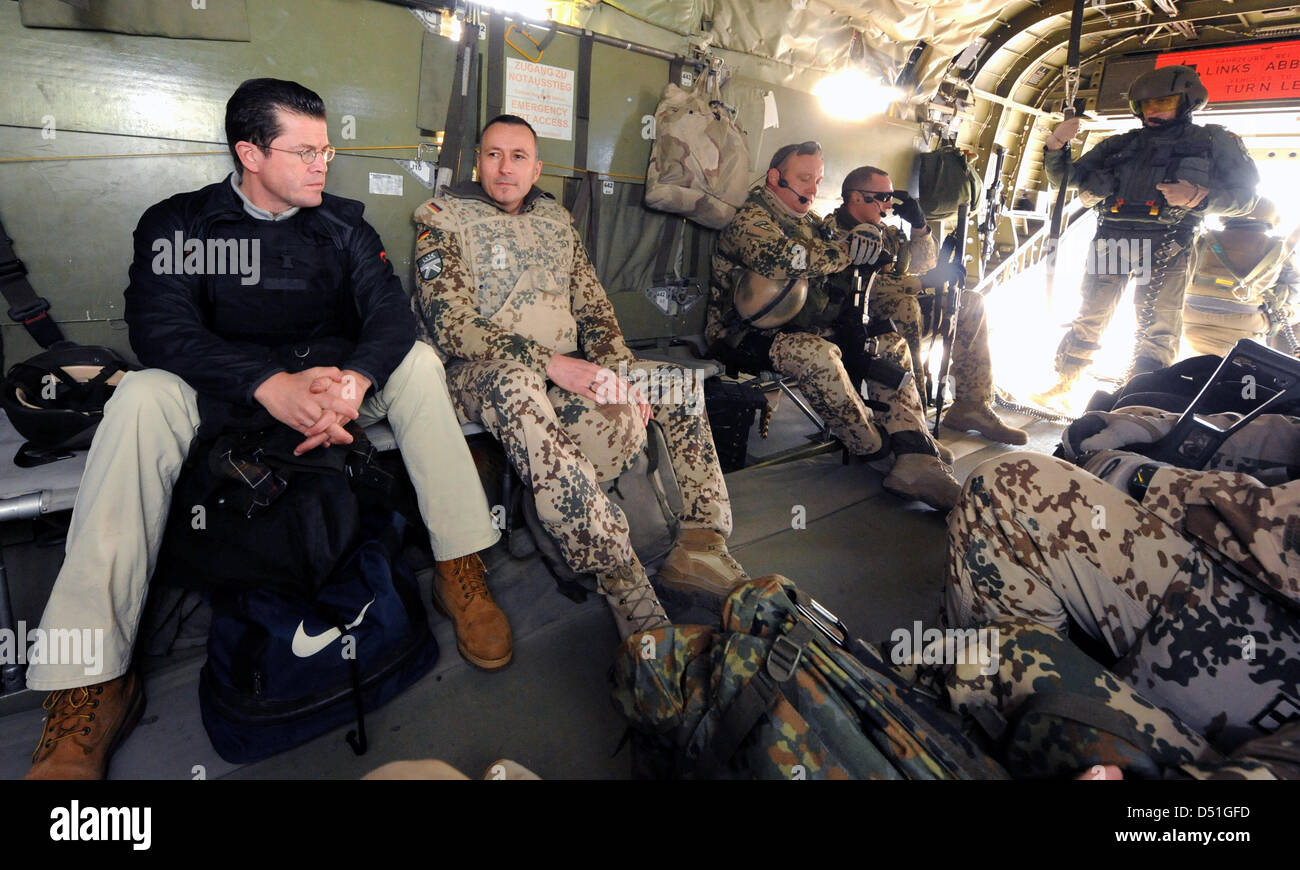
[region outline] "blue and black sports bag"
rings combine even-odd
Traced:
[[[254,762],[299,745],[352,720],[357,725],[345,738],[358,755],[366,751],[364,714],[386,703],[430,670],[438,659],[438,644],[430,631],[414,574],[400,552],[406,521],[397,513],[367,515],[361,543],[310,600],[259,589],[215,592],[207,661],[201,673],[199,692],[202,721],[220,757],[233,763]]]

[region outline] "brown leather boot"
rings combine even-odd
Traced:
[[[725,540],[718,531],[707,529],[682,529],[675,545],[660,568],[657,579],[662,586],[686,592],[699,592],[722,598],[727,597],[734,586],[748,579],[744,570],[728,551]]]
[[[121,677],[94,685],[54,691],[47,696],[42,706],[48,711],[41,740],[32,757],[33,763],[25,778],[31,780],[85,780],[105,778],[111,755],[136,725],[145,707],[145,698],[142,683],[133,670]]]
[[[505,615],[492,598],[486,584],[485,568],[477,553],[451,560],[437,562],[433,587],[433,602],[436,608],[453,622],[459,652],[470,663],[484,670],[496,670],[509,663],[512,653],[512,633]]]

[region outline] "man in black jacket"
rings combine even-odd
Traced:
[[[303,435],[295,453],[352,442],[345,424],[389,419],[416,492],[438,562],[436,586],[444,591],[463,652],[484,667],[498,667],[510,660],[509,626],[488,593],[478,552],[499,538],[447,393],[442,365],[431,348],[415,341],[415,324],[407,299],[373,228],[362,219],[363,204],[322,193],[331,157],[323,102],[317,94],[293,82],[257,78],[241,85],[227,104],[226,131],[237,172],[221,182],[167,199],[148,209],[137,227],[125,309],[132,347],[147,369],[127,374],[117,388],[92,445],[69,531],[65,560],[42,619],[42,629],[102,638],[93,661],[32,663],[26,680],[32,689],[51,690],[45,729],[28,778],[103,778],[112,750],[125,738],[145,707],[141,681],[130,667],[132,649],[166,520],[172,489],[201,420],[234,409],[261,409]],[[327,348],[322,364],[298,371],[293,359],[315,359]]]

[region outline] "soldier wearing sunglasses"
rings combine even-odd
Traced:
[[[923,383],[920,353],[924,327],[935,296],[924,293],[920,276],[936,265],[936,245],[919,204],[906,190],[893,190],[893,181],[884,170],[868,165],[851,171],[842,184],[843,204],[824,221],[826,231],[841,236],[863,222],[880,228],[888,262],[878,269],[870,292],[868,314],[874,321],[892,320],[897,332],[880,336],[880,355],[913,372],[918,384]],[[942,418],[945,425],[960,431],[973,430],[991,440],[1018,445],[1027,443],[1027,433],[1002,422],[992,410],[993,386],[988,334],[981,295],[967,290],[962,295],[952,355],[951,373],[955,384],[955,401]],[[911,226],[910,238],[902,229],[883,223],[892,211]],[[847,271],[838,281],[847,287],[851,279]]]

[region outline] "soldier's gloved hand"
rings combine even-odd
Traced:
[[[1085,208],[1091,208],[1104,200],[1105,196],[1094,193],[1088,190],[1080,190],[1078,195],[1080,200]]]
[[[910,225],[913,230],[920,230],[926,227],[926,220],[918,202],[906,190],[894,190],[893,195],[898,202],[893,209],[896,214]]]
[[[1156,462],[1149,458],[1138,454],[1120,450],[1103,450],[1087,457],[1082,465],[1083,469],[1112,485],[1126,494],[1137,496],[1130,491],[1130,485],[1133,481],[1135,473],[1144,465],[1167,466],[1168,463]]]
[[[851,265],[874,265],[881,253],[883,245],[883,237],[880,229],[873,224],[863,223],[851,230],[845,241],[847,245]]]
[[[1172,429],[1179,416],[1140,406],[1135,406],[1122,412],[1088,412],[1070,425],[1065,431],[1062,440],[1063,451],[1067,459],[1077,462],[1083,455],[1096,451],[1111,450],[1137,444],[1149,444],[1157,441]],[[1139,411],[1148,411],[1162,416],[1143,415]]]
[[[1209,193],[1208,189],[1187,181],[1180,180],[1172,183],[1166,182],[1155,185],[1171,206],[1193,208],[1199,205]]]
[[[1046,147],[1050,150],[1059,150],[1064,147],[1078,134],[1081,121],[1079,117],[1071,117],[1058,124],[1047,138]]]

